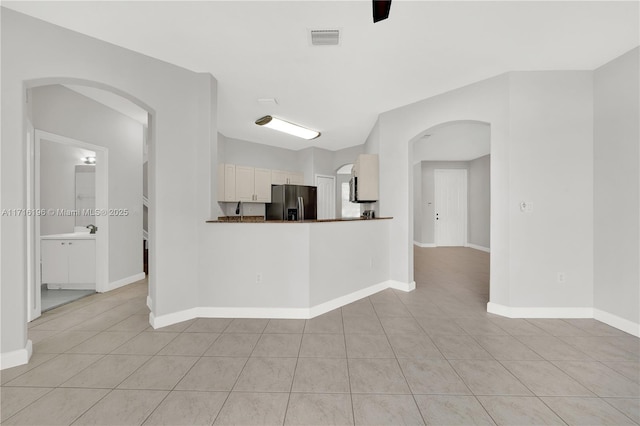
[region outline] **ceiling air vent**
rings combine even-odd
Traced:
[[[339,30],[310,30],[311,38],[311,45],[339,45]]]

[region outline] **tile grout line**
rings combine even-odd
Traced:
[[[238,376],[229,390],[227,395],[213,421],[211,425],[215,424],[215,423],[226,404],[242,374],[253,352],[257,346],[257,344],[260,339],[259,337],[251,351],[238,375]],[[221,336],[228,329],[233,322],[233,319],[222,331]],[[263,333],[260,333],[260,336],[262,336]],[[265,328],[266,330],[266,325]]]
[[[394,354],[396,363],[404,379],[412,399],[419,414],[422,420],[426,426],[427,422],[417,401],[414,393],[409,383],[405,373],[401,365],[400,366],[400,361],[394,348],[389,339],[389,335],[387,333],[384,329],[384,334],[386,339]],[[409,310],[411,317],[415,322],[415,318]],[[403,305],[406,309],[406,305],[401,301],[400,301]],[[434,345],[439,352],[439,348],[434,344]],[[419,327],[423,330],[418,322]]]
[[[339,309],[343,335],[343,339],[345,347],[345,362],[347,370],[347,381],[349,388],[349,399],[351,403],[351,407],[352,421],[354,425],[356,420],[354,403],[353,400],[353,394],[351,384],[351,379],[349,363],[348,349],[346,339],[346,334],[344,326],[344,321],[343,310],[341,306]],[[367,300],[370,302],[369,296],[367,296]],[[374,310],[375,313],[375,307]]]
[[[293,375],[286,406],[285,405],[285,410],[283,420],[283,425],[285,424],[288,413],[289,407],[290,402],[293,391],[293,386],[295,382],[295,378],[296,376],[298,363],[300,358],[300,354],[302,346],[302,341],[304,337],[304,330],[306,327],[306,319],[305,321],[305,325],[303,328],[303,333],[301,334],[300,343],[298,349],[298,353],[296,359],[296,363],[293,371]],[[265,329],[267,329],[271,320],[269,320]],[[256,345],[257,347],[257,342]]]

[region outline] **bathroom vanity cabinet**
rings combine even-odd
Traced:
[[[41,259],[42,275],[41,280],[42,284],[47,284],[48,289],[95,289],[96,277],[95,237],[91,238],[65,238],[53,236],[46,236],[41,238]]]

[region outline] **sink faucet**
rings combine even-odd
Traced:
[[[87,224],[86,228],[90,229],[90,234],[95,234],[98,228],[98,227],[92,224],[88,225]]]
[[[242,201],[238,201],[238,202],[235,213],[240,215],[240,221],[243,221],[243,210],[242,205],[243,207]]]

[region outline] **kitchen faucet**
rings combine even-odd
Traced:
[[[92,224],[88,225],[87,224],[86,228],[90,229],[90,234],[95,234],[98,228],[98,227]]]

